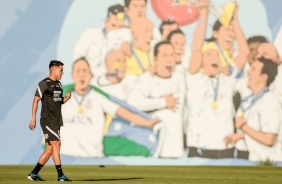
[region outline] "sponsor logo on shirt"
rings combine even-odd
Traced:
[[[63,92],[59,91],[54,91],[53,99],[55,102],[59,102],[62,101],[61,93]]]

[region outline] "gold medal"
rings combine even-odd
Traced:
[[[82,107],[80,105],[79,107],[78,105],[77,110],[78,113],[82,113],[83,111]]]
[[[212,108],[215,109],[217,108],[217,102],[215,101],[213,101],[211,105]]]
[[[240,116],[243,117],[244,117],[244,113],[245,112],[241,111]]]

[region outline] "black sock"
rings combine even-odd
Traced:
[[[33,174],[38,174],[38,173],[44,165],[37,163],[37,164],[33,170],[32,171]]]
[[[57,169],[58,177],[60,177],[64,174],[63,173],[61,165],[55,165],[56,169]]]

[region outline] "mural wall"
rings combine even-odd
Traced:
[[[252,0],[247,1],[213,0],[109,0],[100,1],[82,0],[41,1],[29,0],[16,1],[0,0],[0,75],[2,79],[0,85],[0,139],[3,146],[0,153],[0,164],[34,164],[45,148],[45,142],[40,126],[40,107],[37,113],[37,128],[31,132],[28,127],[31,116],[31,105],[38,83],[49,75],[48,67],[50,60],[56,59],[64,62],[64,74],[62,80],[64,95],[71,90],[72,98],[61,107],[64,125],[60,130],[62,162],[66,164],[154,165],[254,165],[267,162],[282,166],[282,64],[282,17],[279,9],[282,5],[282,1]]]

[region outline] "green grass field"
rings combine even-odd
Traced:
[[[242,184],[260,184],[282,184],[282,167],[266,166],[249,167],[227,166],[228,167],[216,166],[213,167],[209,166],[107,166],[103,168],[96,166],[63,166],[64,173],[75,183],[101,183],[108,184],[106,183],[123,184],[131,183],[138,184],[144,183],[153,184],[176,184],[180,183],[191,184],[219,184],[223,183]],[[0,184],[20,184],[31,183],[34,181],[27,180],[27,175],[34,166],[0,166]],[[55,183],[57,176],[55,166],[49,165],[43,168],[40,173],[41,177],[46,180],[44,183]]]

